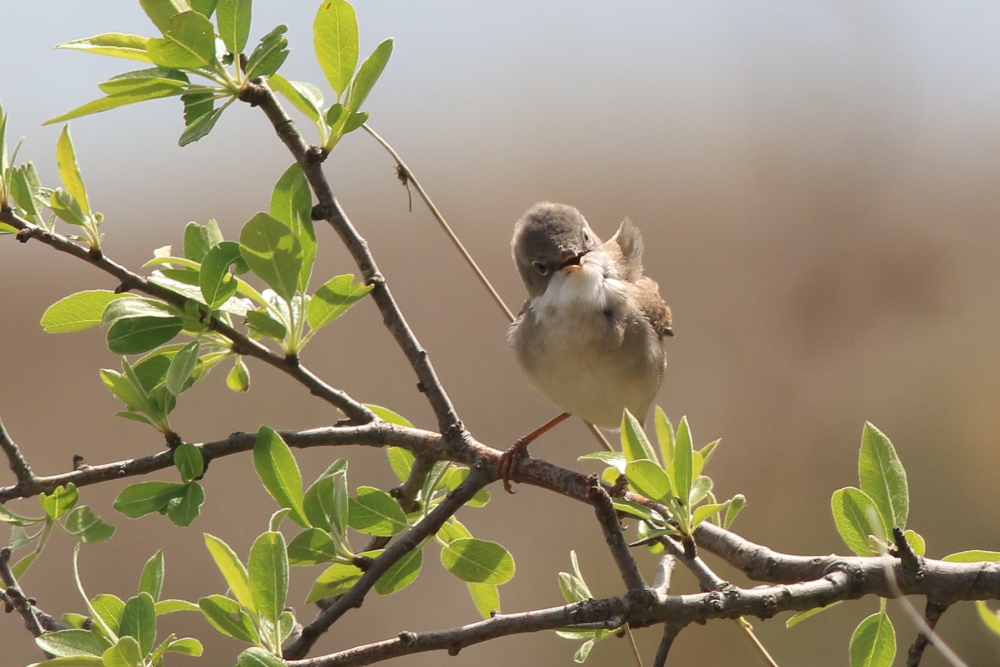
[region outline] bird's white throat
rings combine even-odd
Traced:
[[[609,307],[611,301],[618,301],[622,291],[622,285],[614,276],[614,265],[610,256],[603,252],[596,251],[584,255],[579,266],[573,266],[559,270],[554,274],[548,284],[545,293],[531,301],[530,306],[538,320],[542,322],[551,316],[558,314],[574,314],[581,316],[602,313]]]

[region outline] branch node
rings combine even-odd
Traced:
[[[459,655],[462,647],[461,646],[453,645],[447,649],[448,654],[453,657]]]
[[[372,557],[361,555],[357,555],[353,558],[352,563],[353,565],[363,572],[365,572],[369,569],[372,564],[374,560]]]
[[[319,146],[313,145],[309,147],[304,156],[304,161],[308,164],[318,164],[324,162],[329,154],[326,150]]]
[[[285,363],[294,368],[298,368],[300,365],[300,360],[297,354],[293,353],[288,353],[284,358]]]
[[[399,633],[398,638],[403,645],[409,645],[416,642],[417,638],[416,634],[412,632],[408,631],[404,631]]]
[[[23,244],[28,242],[31,237],[31,228],[24,228],[17,232],[15,237],[17,241]]]
[[[114,294],[120,294],[124,293],[129,292],[131,288],[124,282],[121,282],[114,290]]]
[[[91,247],[88,251],[88,255],[92,261],[97,262],[104,258],[103,253],[100,248]]]
[[[318,203],[312,207],[310,216],[313,221],[318,221],[325,220],[328,215],[328,211],[326,206],[321,203]]]
[[[892,530],[895,549],[891,552],[899,558],[904,572],[908,575],[919,579],[923,577],[924,571],[922,560],[912,549],[905,537],[904,531],[898,526],[894,526]]]
[[[170,451],[174,451],[178,447],[183,444],[183,439],[176,433],[172,431],[168,431],[163,434],[166,441],[167,447]]]

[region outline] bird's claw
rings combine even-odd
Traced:
[[[505,491],[511,494],[515,493],[511,486],[511,481],[517,481],[516,474],[517,465],[521,459],[528,458],[528,443],[523,439],[519,439],[499,458],[497,469],[498,475],[502,482]]]

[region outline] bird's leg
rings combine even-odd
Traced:
[[[498,475],[502,481],[505,490],[509,493],[513,493],[510,483],[513,474],[516,470],[519,460],[528,456],[528,447],[534,440],[571,416],[569,412],[564,412],[528,434],[518,439],[501,457],[498,463]]]

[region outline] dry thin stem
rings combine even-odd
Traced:
[[[33,602],[24,595],[9,566],[11,548],[2,548],[0,552],[0,578],[5,584],[4,602],[21,615],[28,631],[36,638],[45,632],[41,623],[37,617]]]
[[[0,419],[0,445],[9,460],[10,468],[14,473],[19,485],[31,485],[35,478],[19,447],[13,442]]]
[[[504,312],[510,322],[516,318],[462,243],[424,189],[409,167],[387,141],[376,132],[371,126],[366,123],[361,126],[389,153],[397,164],[401,179],[405,176],[407,182],[413,185],[429,210],[438,223],[500,309]]]
[[[649,590],[635,561],[629,549],[629,545],[623,534],[620,522],[609,495],[606,490],[599,485],[596,477],[592,478],[593,485],[588,493],[591,502],[605,538],[606,543],[613,557],[628,591],[633,592],[643,592]]]
[[[668,622],[664,624],[663,635],[654,660],[653,667],[664,667],[670,650],[674,641],[682,628],[672,623]]]

